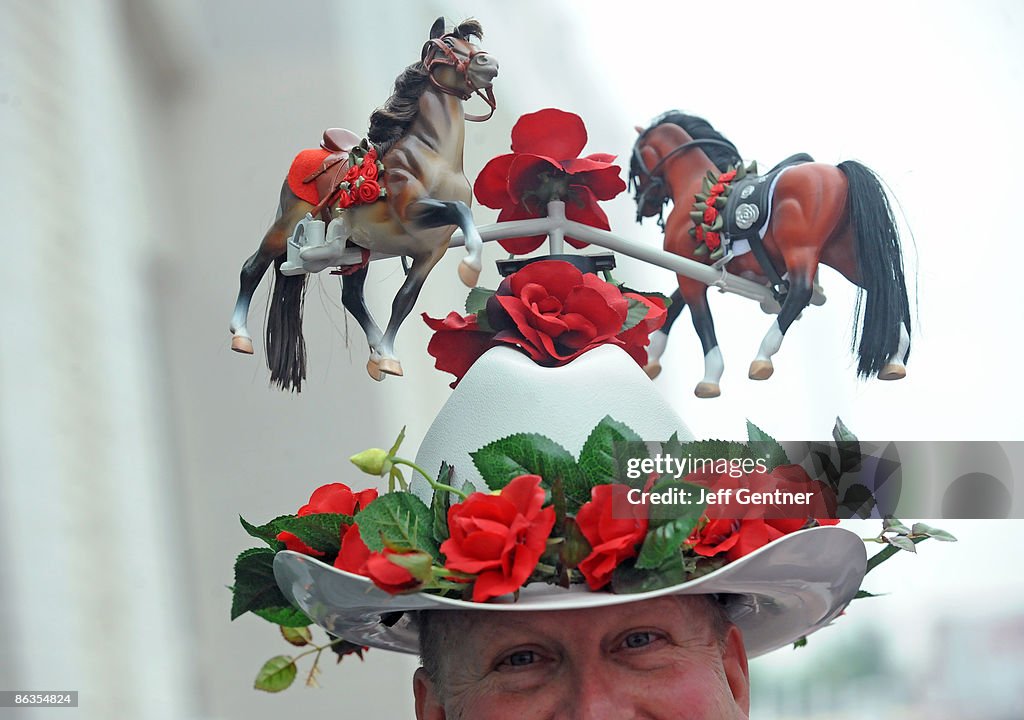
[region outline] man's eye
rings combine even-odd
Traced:
[[[624,639],[623,644],[624,648],[632,649],[645,647],[649,645],[654,641],[655,637],[652,632],[645,631],[631,633]]]
[[[520,650],[512,653],[504,658],[498,667],[520,668],[534,664],[537,660],[537,653],[531,650]]]

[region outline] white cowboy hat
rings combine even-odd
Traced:
[[[793,642],[833,621],[856,595],[866,571],[866,552],[861,538],[846,530],[832,526],[808,528],[785,536],[698,579],[649,592],[626,594],[588,591],[583,585],[564,588],[536,583],[523,587],[516,600],[510,595],[483,604],[423,593],[392,595],[376,587],[369,579],[333,567],[306,555],[289,551],[276,553],[274,575],[285,596],[324,629],[355,644],[409,653],[420,652],[413,611],[452,609],[503,612],[579,609],[629,603],[671,594],[714,594],[725,597],[727,612],[742,631],[749,657],[757,656]],[[618,347],[602,345],[562,367],[543,368],[515,349],[500,347],[488,351],[471,367],[428,431],[417,456],[416,464],[434,471],[444,460],[455,468],[454,485],[470,481],[480,488],[485,488],[469,454],[492,441],[517,432],[535,432],[551,437],[572,453],[581,450],[590,429],[609,413],[645,438],[665,440],[674,432],[684,441],[693,436],[638,365]],[[428,503],[430,490],[425,484],[413,490]]]

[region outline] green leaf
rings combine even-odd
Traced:
[[[590,433],[581,451],[578,465],[583,475],[592,487],[599,484],[618,482],[629,483],[626,474],[628,461],[632,458],[646,459],[650,457],[641,437],[630,427],[606,415]],[[647,480],[641,477],[641,485]]]
[[[806,646],[808,642],[806,635],[801,637],[793,643],[793,648],[798,649]]]
[[[243,527],[250,536],[263,541],[267,543],[270,548],[276,551],[284,548],[284,543],[277,540],[276,536],[281,531],[277,524],[281,519],[295,517],[292,515],[283,515],[261,526],[255,526],[247,522],[243,517],[239,516],[239,519]]]
[[[273,567],[274,551],[268,548],[254,548],[242,552],[236,559],[235,566],[231,620],[235,619],[248,611],[285,608],[290,606],[287,600],[281,592],[274,578]]]
[[[281,636],[289,643],[295,646],[300,647],[304,646],[308,644],[312,644],[312,635],[307,625],[302,627],[280,627]]]
[[[295,680],[297,673],[297,667],[290,656],[281,655],[270,659],[261,667],[254,684],[255,689],[276,693],[287,689]]]
[[[627,315],[621,328],[618,335],[636,326],[647,316],[649,309],[646,304],[634,298],[626,298],[627,302]]]
[[[432,526],[431,526],[433,539],[439,546],[450,537],[447,517],[451,502],[451,492],[444,490],[434,490],[431,501]],[[438,480],[442,484],[450,485],[453,467],[443,462]]]
[[[866,565],[865,575],[876,567],[887,560],[900,551],[900,548],[892,544],[888,546],[869,559]],[[915,538],[902,538],[910,541],[915,544],[920,543],[928,538],[923,536]]]
[[[894,532],[900,535],[907,535],[911,534],[910,529],[905,526],[901,521],[893,517],[883,518],[883,528],[882,532]]]
[[[678,551],[669,556],[657,567],[653,569],[641,569],[631,565],[628,561],[619,565],[613,573],[611,583],[612,593],[621,594],[645,592],[664,588],[683,583],[687,579],[681,556]]]
[[[276,521],[280,530],[290,532],[296,536],[309,547],[329,555],[335,554],[339,551],[342,526],[350,527],[354,519],[350,516],[338,513],[317,513],[298,517],[285,517]]]
[[[651,518],[649,529],[636,561],[636,568],[641,569],[652,569],[660,567],[671,556],[678,555],[680,547],[690,536],[704,512],[706,503],[696,501],[691,503],[659,506],[661,510],[671,510],[674,516],[667,518]],[[682,491],[691,493],[692,498],[700,497],[700,487],[687,483],[673,480],[655,485],[652,492],[660,492],[676,486]]]
[[[789,464],[789,459],[783,447],[773,438],[747,419],[747,427],[748,441],[755,446],[751,449],[765,458],[768,472],[781,465]]]
[[[833,430],[833,436],[839,452],[839,469],[841,473],[851,472],[860,468],[862,460],[859,440],[842,422],[837,416],[835,426]]]
[[[401,445],[405,438],[406,434],[406,426],[403,426],[400,431],[400,432],[391,448],[388,452],[388,456],[391,458],[395,457]]]
[[[854,597],[854,599],[870,598],[875,597],[879,597],[885,594],[877,594],[871,593],[867,591],[862,590],[858,590],[858,591]]]
[[[918,522],[913,524],[910,534],[916,536],[928,537],[945,542],[955,542],[958,540],[954,536],[946,531]]]
[[[475,466],[490,490],[500,490],[516,477],[526,474],[540,475],[543,479],[545,488],[550,489],[550,484],[555,477],[560,477],[564,483],[568,510],[571,514],[590,499],[590,486],[571,454],[561,446],[545,436],[531,433],[520,433],[497,440],[470,454]]]
[[[438,550],[433,537],[433,513],[418,497],[408,492],[393,492],[379,497],[356,515],[355,520],[360,529],[360,534],[364,542],[372,552],[382,552],[386,546],[395,551],[412,551],[417,550],[427,552],[433,557],[438,557]]]
[[[908,537],[896,535],[898,536],[885,537],[886,542],[895,547],[912,553],[916,553],[916,549],[913,540]]]
[[[300,610],[290,605],[286,606],[257,609],[251,610],[254,614],[276,625],[286,628],[291,628],[304,627],[313,623],[308,616]]]
[[[579,563],[589,555],[592,549],[591,545],[577,525],[575,518],[567,518],[565,522],[564,540],[559,549],[559,560],[566,569],[575,569]]]
[[[495,295],[495,291],[480,287],[473,287],[470,291],[467,297],[465,308],[467,314],[477,314],[486,309],[486,305],[489,298]]]

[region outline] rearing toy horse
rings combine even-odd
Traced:
[[[910,315],[899,235],[885,192],[873,172],[859,163],[846,160],[837,166],[808,162],[788,166],[772,180],[764,210],[747,210],[743,219],[748,223],[762,215],[760,248],[755,248],[756,236],[749,241],[754,251],[728,259],[730,273],[755,275],[776,288],[782,305],[749,369],[749,378],[762,381],[773,374],[772,356],[780,349],[785,333],[811,300],[819,262],[833,267],[867,294],[863,304],[859,298],[853,327],[856,345],[858,321],[862,319],[857,349],[859,376],[893,380],[905,377],[910,347]],[[706,175],[720,183],[726,163],[742,163],[735,146],[702,119],[671,110],[656,119],[648,129],[636,128],[639,135],[633,149],[630,172],[631,185],[636,189],[637,219],[659,215],[670,198],[674,205],[663,225],[665,250],[704,263],[711,263],[698,240],[708,228],[700,222],[708,217],[717,217],[726,205],[713,197],[720,189],[707,193]],[[724,368],[703,283],[680,275],[677,283],[703,347],[705,375],[694,391],[699,398],[717,397],[720,393],[719,382]],[[716,211],[705,216],[709,203]],[[702,203],[695,197],[704,190]],[[715,232],[723,227],[716,221]]]
[[[246,326],[250,300],[272,260],[277,278],[270,302],[266,331],[267,360],[273,383],[299,392],[305,375],[305,346],[302,334],[302,311],[306,274],[282,275],[287,239],[307,214],[342,219],[348,242],[364,249],[364,259],[373,251],[409,257],[413,264],[394,300],[388,326],[383,333],[364,304],[363,289],[367,271],[366,262],[343,273],[342,302],[363,328],[370,348],[369,375],[379,381],[386,375],[402,375],[401,365],[394,353],[394,341],[400,325],[412,310],[426,276],[447,250],[456,226],[464,232],[468,254],[458,266],[462,282],[474,287],[481,268],[482,242],[470,214],[471,186],[463,172],[464,120],[483,121],[492,115],[495,105],[491,84],[498,72],[498,62],[468,40],[483,37],[480,23],[469,19],[445,34],[443,17],[436,19],[418,62],[408,67],[396,80],[393,95],[371,116],[368,139],[384,167],[380,174],[381,200],[340,209],[336,200],[351,159],[350,152],[359,140],[358,136],[342,129],[325,132],[323,150],[304,151],[297,156],[281,191],[278,215],[256,252],[242,266],[239,292],[231,325],[233,350],[250,354],[254,351]],[[346,242],[304,251],[305,268],[319,270],[337,263]],[[476,93],[492,108],[486,116],[465,116],[462,103]]]

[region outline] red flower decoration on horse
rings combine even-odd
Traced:
[[[597,203],[601,200],[610,200],[627,188],[620,176],[621,169],[612,163],[614,155],[599,153],[579,157],[587,141],[586,127],[578,115],[560,110],[549,108],[521,116],[512,130],[512,153],[495,157],[487,163],[477,178],[474,187],[477,200],[487,207],[500,210],[498,222],[543,217],[550,200],[565,201],[567,219],[606,230],[610,229],[607,216]],[[502,247],[514,254],[525,254],[537,249],[543,243],[544,235],[500,240]],[[567,242],[577,248],[585,247],[587,243],[567,237]]]

